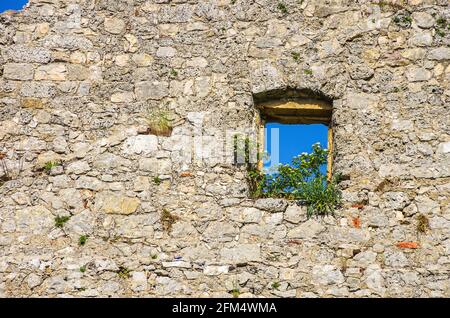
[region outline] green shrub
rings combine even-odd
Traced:
[[[79,238],[79,244],[80,246],[84,246],[86,243],[88,236],[86,235],[81,235]]]
[[[331,180],[327,180],[327,176],[320,171],[321,166],[327,163],[328,151],[324,149],[318,143],[313,145],[313,150],[311,154],[303,153],[297,156],[292,159],[292,164],[280,164],[273,173],[264,174],[253,166],[248,172],[249,186],[252,197],[269,197],[284,198],[301,201],[300,203],[307,205],[308,216],[333,214],[335,208],[339,206],[341,201],[341,194],[337,185],[340,179],[339,175],[334,176]]]
[[[121,266],[117,272],[118,276],[123,279],[126,279],[131,277],[131,272],[128,268],[124,267]]]
[[[167,210],[168,209],[163,209],[162,213],[161,214],[160,221],[165,231],[170,232],[172,228],[172,226],[179,218],[178,216],[174,215]]]
[[[287,14],[288,12],[287,6],[282,2],[279,2],[277,6],[278,10],[280,10],[283,14]]]
[[[279,282],[273,282],[275,283],[271,283],[273,284],[271,285],[273,289],[277,290],[281,285]]]
[[[171,119],[169,118],[171,114],[167,111],[159,109],[155,109],[149,111],[146,116],[146,120],[149,128],[149,133],[160,136],[170,136],[172,131]]]
[[[153,179],[153,181],[156,185],[160,185],[162,181],[161,180],[159,176],[155,176]]]
[[[52,170],[51,169],[60,165],[60,163],[55,161],[56,162],[50,161],[48,162],[46,162],[43,168],[46,173],[48,173]]]
[[[71,218],[68,216],[59,216],[55,217],[55,226],[61,228],[65,225],[64,224]]]

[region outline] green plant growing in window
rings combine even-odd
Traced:
[[[78,242],[80,246],[84,246],[86,243],[88,236],[86,235],[81,235],[79,238]]]
[[[66,222],[70,219],[70,216],[59,216],[55,217],[55,226],[59,228],[62,228]]]
[[[155,176],[153,179],[153,181],[156,185],[160,185],[162,181],[161,180],[159,176]]]
[[[310,69],[304,69],[304,73],[307,75],[312,75],[313,73],[314,72]]]
[[[279,2],[277,6],[277,9],[281,11],[283,14],[287,14],[288,12],[287,6],[282,2]]]
[[[171,124],[170,113],[167,111],[159,109],[149,110],[145,118],[147,122],[149,129],[149,133],[160,136],[170,136],[173,128]]]
[[[117,272],[118,276],[123,279],[126,279],[131,277],[131,272],[128,268],[124,267],[121,266]]]
[[[253,166],[248,172],[249,184],[250,192],[253,197],[270,197],[285,198],[298,201],[302,204],[307,205],[307,212],[308,216],[333,214],[336,207],[340,206],[341,200],[341,193],[337,185],[340,180],[340,175],[337,174],[327,181],[327,176],[320,171],[321,167],[327,163],[328,156],[328,152],[317,143],[312,146],[313,150],[311,153],[303,153],[297,156],[292,159],[292,164],[280,164],[273,173],[264,173],[260,171]]]
[[[82,273],[86,272],[86,265],[84,265],[80,267],[79,270],[81,273]]]

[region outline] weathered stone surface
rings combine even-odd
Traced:
[[[48,209],[43,206],[33,206],[18,210],[15,215],[16,230],[20,232],[37,234],[46,235],[49,230],[55,225],[54,217]]]
[[[449,297],[448,279],[449,249],[449,166],[448,112],[450,75],[448,37],[442,18],[448,17],[446,1],[411,0],[401,6],[360,1],[290,1],[284,3],[240,1],[54,1],[31,1],[23,11],[1,16],[0,33],[0,297],[230,297],[239,290],[241,297]],[[330,216],[306,218],[306,206],[297,206],[296,200],[256,199],[250,195],[247,166],[234,165],[232,135],[244,133],[256,145],[261,114],[270,123],[265,107],[280,101],[295,101],[312,109],[319,99],[332,105],[332,172],[341,174],[342,205]],[[150,109],[166,110],[173,126],[172,136],[148,135],[147,115]],[[61,227],[56,225],[55,216],[71,216]],[[81,235],[87,235],[86,245],[79,245]],[[281,148],[286,136],[280,135]]]
[[[327,285],[342,284],[345,280],[345,279],[342,273],[336,266],[330,265],[318,265],[313,267],[312,271],[312,275],[315,283],[326,286]]]
[[[116,224],[115,233],[122,237],[134,239],[141,238],[149,239],[153,238],[154,232],[153,224],[155,223],[155,218],[151,215],[145,214],[143,215],[132,215],[125,217],[116,218],[115,222]],[[102,205],[102,210],[107,213],[122,214],[132,214],[137,208],[140,202],[136,199],[126,198],[120,197],[122,198],[114,198],[111,204]],[[114,202],[121,207],[118,208],[112,205]]]
[[[66,69],[65,65],[61,64],[50,64],[39,67],[36,71],[35,76],[36,81],[37,80],[44,80],[61,81],[66,80]]]
[[[445,60],[450,60],[450,48],[446,47],[442,47],[431,50],[430,53],[429,51],[428,58],[431,60],[440,60],[438,61]]]
[[[50,51],[44,48],[40,47],[31,47],[23,45],[14,45],[5,49],[4,53],[8,56],[8,58],[15,62],[22,63],[47,63],[51,60],[51,56]]]
[[[133,213],[137,210],[140,205],[140,200],[136,198],[132,198],[116,193],[104,192],[100,192],[96,197],[96,205],[98,209],[102,212],[109,214],[121,214],[128,215]]]
[[[302,222],[306,221],[307,215],[306,211],[306,207],[293,205],[289,205],[291,206],[288,206],[284,214],[284,219],[289,222],[297,224],[300,222]]]
[[[106,31],[113,34],[119,34],[123,32],[124,32],[126,26],[125,22],[121,19],[116,18],[112,17],[114,18],[105,18],[104,24],[105,28]]]
[[[413,67],[409,68],[406,75],[408,80],[411,82],[427,81],[427,80],[431,79],[432,75],[433,74],[429,71],[423,68],[422,68]]]
[[[85,189],[97,191],[104,189],[104,184],[99,180],[97,178],[89,177],[83,175],[76,180],[75,184],[76,188],[81,189]]]
[[[424,28],[430,28],[434,25],[435,21],[432,15],[426,12],[413,12],[412,17],[414,21],[419,27]]]
[[[278,199],[268,198],[266,199],[259,199],[255,202],[255,206],[260,209],[265,210],[271,212],[282,212],[286,209],[287,205],[286,201],[282,199]]]
[[[295,238],[310,239],[315,237],[319,234],[324,230],[325,230],[325,227],[318,222],[313,219],[311,219],[307,221],[289,231],[287,235],[290,238]]]
[[[237,246],[229,248],[223,248],[220,253],[222,262],[237,263],[243,263],[248,262],[259,261],[261,258],[260,250],[260,246],[256,244],[241,244]]]
[[[146,158],[145,159],[141,159],[139,162],[139,169],[143,171],[147,171],[152,173],[161,174],[170,174],[172,165],[170,160],[166,159]]]
[[[21,91],[21,95],[27,97],[47,98],[52,97],[56,94],[55,85],[51,83],[41,82],[27,82],[22,85]]]
[[[154,152],[158,149],[158,140],[156,136],[152,135],[139,135],[137,136],[129,137],[124,143],[124,147],[123,149],[124,153],[129,155],[132,154],[138,154],[147,155]]]
[[[239,228],[234,225],[229,223],[221,222],[213,222],[208,225],[203,235],[207,241],[217,241],[228,242],[233,240],[239,233]]]
[[[148,82],[143,82],[137,83],[135,91],[136,97],[140,100],[148,100],[150,99],[155,100],[159,100],[169,95],[169,85],[167,82],[151,81],[153,82],[146,81]]]
[[[160,47],[156,52],[156,56],[159,57],[164,58],[173,57],[175,56],[177,52],[176,49],[175,49],[171,47]]]
[[[4,65],[3,70],[3,74],[4,78],[14,80],[29,80],[33,79],[34,72],[34,68],[32,64],[14,63],[9,63]]]

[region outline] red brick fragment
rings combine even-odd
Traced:
[[[419,243],[415,242],[398,242],[396,245],[397,247],[402,248],[406,248],[415,249],[419,248]]]
[[[358,228],[362,227],[361,226],[361,222],[359,217],[355,217],[351,219],[353,220],[352,221],[353,227]]]

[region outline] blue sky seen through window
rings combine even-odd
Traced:
[[[291,162],[292,158],[304,152],[311,153],[313,144],[319,142],[323,148],[327,148],[328,138],[328,126],[321,124],[309,124],[311,125],[295,124],[290,125],[275,123],[266,123],[265,146],[265,150],[273,159],[272,148],[276,146],[273,143],[272,137],[276,137],[277,133],[279,136],[279,163],[286,164]],[[268,160],[264,162],[264,167],[267,168],[271,165],[272,161]],[[325,174],[327,170],[326,164],[322,166],[321,172]]]
[[[28,2],[28,0],[0,0],[0,13],[1,13],[7,10],[21,10]]]

